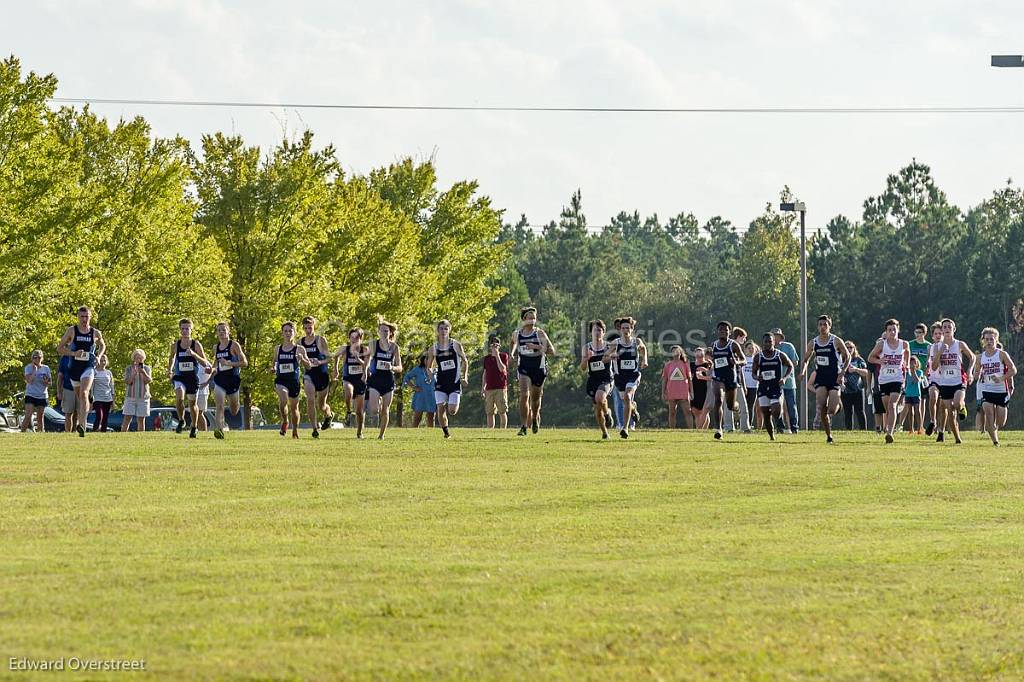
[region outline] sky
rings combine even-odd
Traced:
[[[357,104],[615,107],[823,107],[1024,105],[1024,69],[990,68],[990,54],[1024,54],[1024,5],[1018,2],[768,0],[700,2],[632,0],[486,0],[283,2],[208,0],[37,0],[4,3],[0,49],[21,59],[24,69],[58,76],[58,96],[70,97]],[[112,119],[145,116],[157,136],[183,135],[197,146],[203,134],[232,131],[265,148],[308,127],[320,145],[333,144],[348,173],[361,174],[407,156],[436,159],[441,184],[474,178],[511,223],[524,213],[534,225],[554,220],[578,187],[590,226],[600,226],[621,211],[668,217],[690,211],[703,221],[719,214],[743,228],[788,186],[808,205],[808,227],[819,228],[837,213],[859,218],[864,200],[883,191],[886,177],[915,158],[930,165],[940,187],[963,209],[977,204],[1008,181],[1024,179],[1024,139],[1017,133],[1024,114],[750,114],[403,112],[94,105],[93,110]]]

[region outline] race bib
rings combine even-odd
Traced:
[[[83,350],[78,350],[74,356],[75,360],[82,361],[88,361],[90,355],[89,351]]]
[[[958,375],[957,369],[953,368],[945,368],[940,371],[941,375],[947,377],[954,377]]]
[[[591,371],[601,371],[605,369],[605,363],[602,361],[592,361],[588,364]]]
[[[762,380],[768,381],[776,379],[776,372],[773,370],[768,370],[761,372],[761,376]]]
[[[278,372],[281,374],[287,374],[295,372],[295,367],[294,363],[281,363],[279,365]]]
[[[890,378],[896,377],[901,374],[901,370],[896,367],[884,367],[882,370],[882,376]]]
[[[440,364],[440,368],[442,371],[455,369],[456,364],[454,360],[443,360]],[[380,367],[380,362],[377,366]]]
[[[631,370],[636,369],[636,360],[628,359],[630,360],[621,360],[620,365],[622,369]]]
[[[998,383],[1002,382],[1003,378],[1003,374],[991,374],[987,376],[986,383]]]
[[[222,359],[219,363],[219,369],[222,371],[226,371],[234,368],[226,361]]]
[[[729,359],[726,357],[716,357],[714,360],[714,367],[719,368],[723,368],[729,365]]]
[[[195,367],[194,363],[190,361],[179,361],[178,368],[180,372],[190,372],[194,371]]]
[[[378,360],[376,365],[378,370],[392,370],[392,364],[390,361]]]
[[[525,344],[519,344],[519,352],[522,354],[531,354],[535,351],[531,348]]]
[[[816,362],[818,366],[826,366],[829,364],[829,360],[826,356],[822,356],[818,355],[820,356],[816,356]]]

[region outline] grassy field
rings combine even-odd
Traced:
[[[514,678],[935,679],[1020,678],[1024,673],[1024,437],[1009,433],[998,450],[974,433],[961,448],[909,436],[886,448],[875,435],[840,436],[841,445],[825,449],[818,434],[767,442],[763,436],[737,436],[716,444],[707,433],[644,431],[629,441],[595,442],[593,431],[549,431],[526,438],[458,428],[449,443],[436,432],[395,429],[387,442],[355,441],[348,431],[294,444],[272,432],[233,434],[224,442],[164,434],[91,436],[86,439],[43,434],[0,436],[0,676],[8,676],[9,658],[142,658],[149,674],[167,678]]]

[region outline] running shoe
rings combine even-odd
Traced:
[[[323,430],[327,430],[331,428],[332,420],[334,415],[329,415],[324,418],[320,428]]]
[[[885,440],[886,444],[890,444],[894,443],[894,439],[892,435],[890,434],[886,434],[885,436]]]
[[[526,436],[528,432],[527,426],[523,425],[519,430],[517,434],[519,436]]]
[[[314,429],[311,434],[312,439],[318,439],[319,437],[319,431],[315,429]]]
[[[944,442],[944,432],[940,431],[938,434],[936,441],[937,443],[941,443]]]
[[[716,429],[716,430],[714,434],[714,438],[717,440],[721,440],[723,436],[722,432],[720,429]]]
[[[283,424],[282,425],[279,432],[281,437],[285,436],[287,432],[287,423]]]
[[[213,433],[216,440],[217,439],[223,440],[224,438],[224,434],[222,430],[220,429],[215,429]]]
[[[628,431],[624,428],[620,430],[619,434],[622,439],[628,439],[629,437]]]
[[[197,438],[197,430],[194,426],[190,429],[189,438],[193,439]]]
[[[932,435],[935,429],[935,424],[933,421],[929,421],[926,426],[924,433],[928,436]]]
[[[85,434],[85,430],[83,426],[80,424],[76,426],[76,430],[79,436],[84,438]]]
[[[532,422],[531,426],[531,430],[533,434],[537,434],[539,430],[539,425],[536,419],[535,418]]]
[[[184,421],[179,421],[175,429],[175,433],[180,434],[183,432],[184,425]]]

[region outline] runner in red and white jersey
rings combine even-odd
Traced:
[[[975,355],[964,341],[955,338],[956,324],[951,318],[945,318],[941,321],[942,327],[942,340],[933,345],[931,364],[932,369],[937,372],[937,381],[942,410],[938,426],[939,432],[936,442],[944,442],[943,432],[948,424],[958,445],[961,441],[959,423],[956,413],[966,416],[965,399],[965,369],[968,375],[973,371]]]
[[[900,322],[894,319],[888,319],[885,324],[884,335],[876,343],[869,356],[868,362],[879,364],[878,383],[885,411],[884,424],[885,441],[888,445],[894,441],[894,432],[897,420],[897,407],[904,388],[905,379],[910,357],[910,349],[907,341],[899,338]]]
[[[999,446],[998,429],[1005,422],[1007,409],[1010,398],[1011,382],[1017,371],[1015,364],[1008,354],[999,347],[999,331],[992,327],[986,327],[982,332],[981,342],[982,348],[978,356],[978,361],[975,366],[974,377],[981,391],[984,430],[988,433],[994,445]]]

